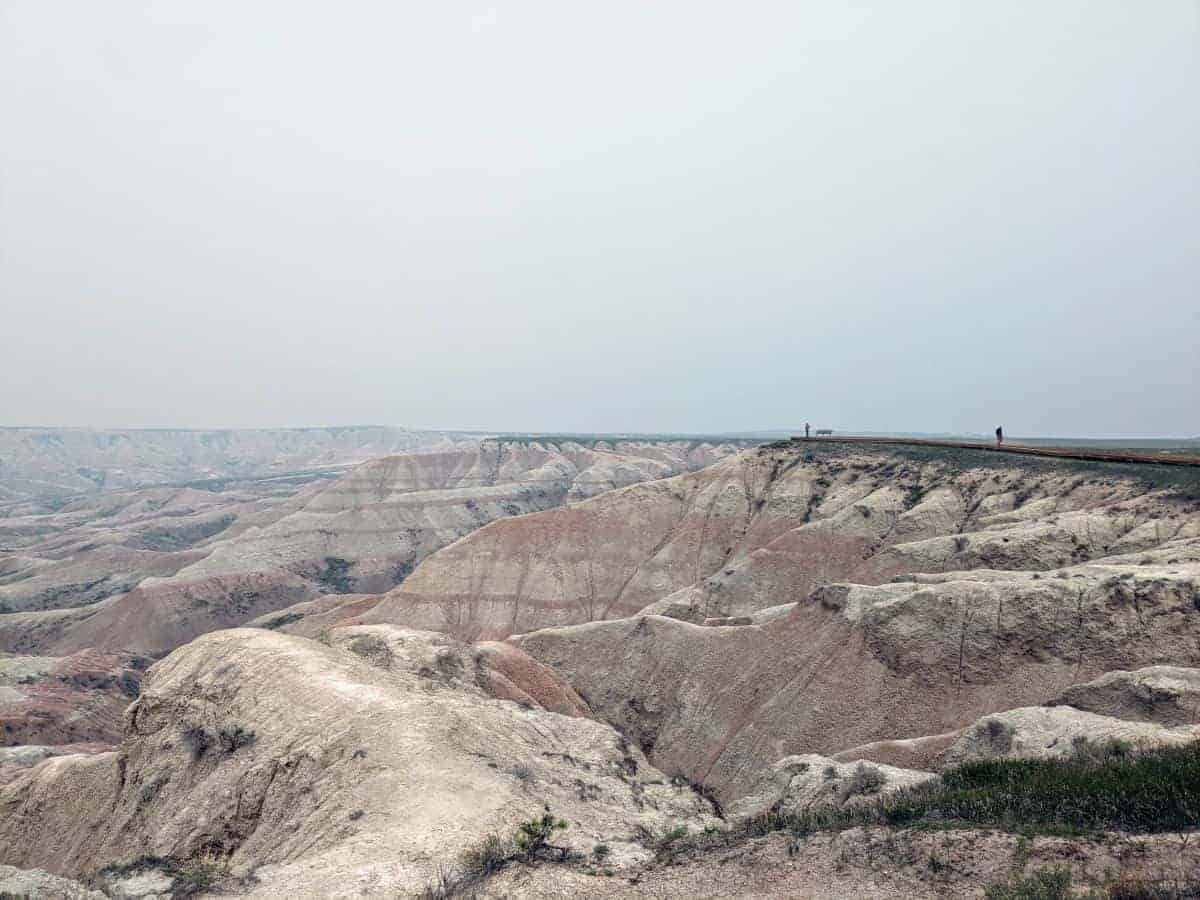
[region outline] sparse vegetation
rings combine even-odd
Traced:
[[[303,619],[305,615],[295,612],[289,612],[269,620],[263,623],[262,628],[270,630],[275,630]]]
[[[984,893],[986,900],[1063,900],[1071,896],[1072,877],[1069,868],[1055,867],[1040,870],[1027,876],[1015,876],[1004,882],[985,886]]]
[[[837,798],[839,803],[844,803],[849,799],[855,796],[875,794],[886,784],[886,778],[880,770],[875,766],[860,762],[849,776],[837,788]]]
[[[354,589],[354,579],[348,574],[354,562],[338,557],[326,557],[323,562],[324,566],[317,575],[317,580],[329,593],[342,594],[352,593]]]
[[[139,797],[140,805],[145,805],[153,801],[157,796],[162,787],[169,782],[169,776],[165,775],[161,775],[143,785],[139,793]]]
[[[385,669],[390,669],[394,662],[394,654],[384,639],[375,634],[369,634],[354,638],[349,645],[350,650],[373,665]]]
[[[239,723],[222,727],[215,734],[202,726],[193,724],[184,729],[181,742],[189,749],[194,760],[200,760],[213,745],[219,745],[224,752],[230,754],[253,743],[257,739],[254,731],[243,728]]]
[[[174,900],[184,900],[209,891],[221,881],[229,877],[229,869],[224,861],[214,857],[201,857],[182,859],[170,857],[145,856],[126,864],[104,867],[89,880],[94,884],[102,887],[125,878],[147,872],[159,872],[173,879],[169,896]]]
[[[511,839],[504,839],[495,834],[488,835],[477,845],[461,852],[455,868],[441,868],[434,882],[426,887],[419,896],[423,900],[450,900],[450,898],[474,896],[485,880],[515,861],[533,863],[546,857],[548,851],[554,851],[559,862],[567,858],[567,848],[557,847],[549,842],[553,834],[568,827],[568,823],[547,811],[541,817],[522,822]]]
[[[189,749],[194,760],[199,760],[207,751],[211,743],[211,735],[206,729],[198,725],[190,725],[184,731],[182,737],[183,744]]]
[[[656,861],[660,862],[669,863],[673,861],[682,847],[681,842],[688,837],[689,832],[687,826],[681,825],[665,830],[662,834],[655,836],[651,835],[646,842],[650,848],[654,850]]]
[[[992,718],[985,721],[985,734],[991,752],[997,755],[1007,754],[1011,749],[1015,730],[1013,726],[999,719]]]
[[[1107,900],[1195,900],[1200,897],[1200,881],[1195,877],[1183,878],[1149,878],[1124,872],[1108,882],[1099,896]],[[1094,891],[1091,896],[1085,895],[1086,900],[1098,895]]]
[[[549,811],[540,818],[521,823],[513,842],[522,858],[531,859],[535,858],[545,850],[553,846],[549,844],[549,839],[556,830],[566,829],[569,825],[565,820],[557,819]]]
[[[1098,754],[1084,753],[1063,759],[991,760],[970,763],[948,769],[936,781],[896,791],[865,805],[816,807],[796,813],[769,813],[743,821],[733,829],[712,835],[697,835],[675,843],[671,854],[714,846],[734,846],[747,839],[784,830],[798,837],[818,831],[838,831],[858,826],[878,825],[908,828],[986,828],[1024,834],[1084,835],[1107,831],[1153,833],[1194,830],[1200,822],[1200,742],[1184,746],[1126,753],[1123,748]]]
[[[1016,874],[1004,881],[984,886],[985,900],[1066,900],[1071,897],[1080,900],[1193,900],[1200,897],[1200,882],[1192,878],[1153,878],[1131,873],[1121,873],[1111,877],[1101,886],[1081,891],[1073,889],[1074,880],[1070,868],[1057,866],[1041,869],[1029,875]]]
[[[243,747],[251,745],[256,739],[255,731],[245,729],[240,725],[235,724],[221,728],[218,734],[218,738],[222,748],[227,753],[233,753]]]
[[[1117,739],[1110,739],[1106,741],[1097,741],[1082,735],[1077,735],[1072,740],[1072,757],[1075,761],[1098,763],[1127,758],[1135,752],[1134,746],[1128,741]]]

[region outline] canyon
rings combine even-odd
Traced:
[[[1200,469],[1000,455],[985,450],[844,442],[527,437],[382,456],[328,479],[244,480],[215,492],[181,485],[83,493],[49,512],[22,505],[0,521],[8,555],[0,559],[0,723],[0,862],[52,889],[124,896],[183,893],[195,865],[212,875],[204,889],[254,897],[461,896],[978,896],[1016,854],[1090,878],[1112,866],[1137,874],[1198,861],[1149,832],[1132,862],[1116,836],[1088,844],[1047,833],[1026,839],[961,823],[943,832],[897,832],[870,820],[792,837],[751,823],[794,822],[922,796],[965,765],[1011,761],[1070,763],[1091,747],[1190,752],[1200,733]],[[532,850],[497,849],[544,814],[562,818]],[[486,839],[496,856],[478,865]]]

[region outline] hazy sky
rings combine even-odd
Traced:
[[[861,430],[988,431],[1001,422],[1010,434],[1200,435],[1200,8],[1195,0],[894,0],[803,2],[305,2],[274,0],[179,2],[0,0],[0,424],[207,426],[378,423],[513,430],[704,432],[814,424]]]

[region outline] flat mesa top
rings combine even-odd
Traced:
[[[961,448],[1034,456],[1115,462],[1145,463],[1180,466],[1200,466],[1200,455],[1159,453],[1128,449],[1100,450],[1077,447],[1055,446],[1034,446],[1018,444],[924,439],[913,438],[825,435],[815,436],[794,436],[790,439],[795,442],[824,443],[851,443]]]

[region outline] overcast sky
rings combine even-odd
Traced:
[[[948,0],[784,2],[301,2],[282,0],[179,2],[0,0],[0,424],[194,427],[372,423],[507,430],[708,432],[815,424],[848,429],[1071,435],[1200,435],[1200,8],[1195,0]]]

